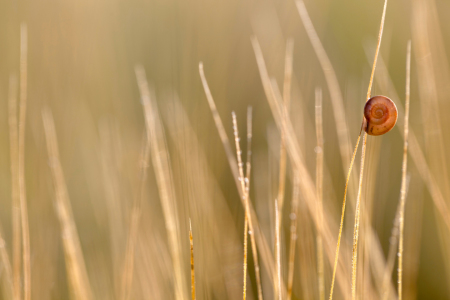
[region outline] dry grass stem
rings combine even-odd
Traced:
[[[297,236],[297,223],[298,213],[299,191],[299,177],[296,175],[294,175],[294,183],[292,199],[291,206],[291,212],[290,217],[291,221],[290,230],[290,241],[289,250],[288,277],[287,296],[287,300],[291,300],[292,296],[293,281],[294,275],[294,266],[296,246]]]
[[[23,256],[23,278],[24,300],[31,300],[31,278],[30,255],[30,241],[29,234],[28,213],[26,193],[25,174],[25,132],[26,120],[27,98],[27,47],[27,25],[22,22],[20,29],[20,93],[18,135],[18,173],[21,220],[22,234]]]
[[[195,275],[194,256],[194,248],[193,237],[191,220],[189,219],[189,233],[190,249],[190,253],[191,273],[191,299],[194,300],[196,299],[195,284]]]
[[[364,133],[363,138],[361,161],[360,176],[358,192],[355,215],[355,221],[353,238],[352,263],[352,299],[355,300],[356,298],[356,281],[357,259],[357,250],[359,233],[360,215],[362,184],[363,183],[364,165],[365,155],[367,143],[367,133]]]
[[[243,300],[247,299],[246,298],[247,286],[247,255],[248,251],[247,248],[248,226],[249,221],[248,212],[249,211],[248,206],[248,192],[247,183],[249,179],[248,177],[244,176],[243,164],[242,159],[242,152],[240,146],[240,141],[238,128],[235,111],[232,112],[233,131],[235,139],[236,151],[237,155],[237,159],[239,174],[239,180],[244,191],[245,212],[244,231],[244,252],[243,275]]]
[[[250,186],[251,164],[251,153],[252,131],[252,109],[250,106],[247,111],[247,152],[246,173],[244,177],[244,174],[242,156],[242,152],[240,146],[240,141],[239,134],[236,117],[236,114],[232,111],[233,131],[235,139],[237,158],[238,168],[240,177],[239,178],[241,185],[245,192],[244,195],[244,200],[246,204],[245,209],[244,237],[244,246],[243,289],[243,299],[246,300],[247,264],[247,257],[248,251],[247,247],[248,229],[248,225],[251,221],[251,217],[249,214],[249,190]],[[257,279],[258,297],[262,297],[262,290],[261,281],[258,273],[256,273]]]
[[[61,236],[64,248],[67,275],[69,280],[69,284],[75,299],[93,299],[93,297],[89,281],[78,235],[75,222],[73,216],[69,197],[60,160],[55,128],[52,114],[49,109],[43,109],[42,115],[46,140],[49,159],[49,164],[51,171],[54,185],[56,202],[56,207],[61,229]]]
[[[315,114],[316,136],[317,143],[316,150],[316,191],[318,204],[317,207],[317,217],[319,220],[319,225],[320,227],[317,231],[317,235],[316,239],[317,243],[317,260],[318,276],[319,298],[321,300],[325,300],[324,273],[323,248],[322,234],[323,212],[323,168],[324,160],[323,137],[322,101],[322,91],[320,88],[316,88],[315,101]]]
[[[246,185],[247,205],[246,218],[249,214],[250,206],[249,204],[250,200],[250,179],[251,173],[252,141],[252,108],[250,105],[247,110],[247,147],[246,170],[245,181]],[[259,300],[263,300],[262,286],[261,277],[259,269],[259,263],[257,257],[255,262],[255,256],[257,253],[254,254],[255,274],[256,282],[258,297]],[[256,242],[254,249],[256,250]]]
[[[139,65],[135,67],[136,76],[144,112],[146,126],[151,146],[150,151],[152,161],[156,177],[160,199],[163,211],[166,229],[167,231],[172,261],[176,300],[183,300],[187,298],[186,286],[182,264],[182,258],[179,232],[177,231],[179,218],[176,205],[175,194],[171,172],[169,155],[166,144],[162,125],[160,121],[155,100],[154,91],[151,91],[147,81],[145,71],[143,67]]]
[[[281,285],[281,260],[280,231],[279,213],[278,202],[279,201],[275,200],[275,209],[276,239],[276,243],[277,263],[277,268],[278,288],[277,287],[278,294],[278,300],[282,300]]]
[[[389,248],[387,256],[387,261],[383,276],[382,287],[381,291],[383,300],[387,300],[392,293],[388,287],[390,281],[391,281],[393,269],[394,268],[396,255],[398,252],[399,225],[401,204],[400,200],[396,212],[394,221],[394,225],[391,231],[391,235],[389,239]],[[408,191],[409,185],[409,178],[407,175],[406,184],[406,192]]]
[[[13,263],[12,267],[13,279],[13,300],[21,300],[21,288],[20,284],[21,278],[21,221],[20,217],[21,213],[20,204],[20,193],[18,171],[18,131],[17,108],[17,78],[11,74],[9,85],[8,115],[9,123],[11,172],[12,192],[12,230],[13,234],[12,243],[12,255]]]
[[[283,113],[287,116],[290,104],[291,88],[292,81],[293,63],[293,57],[294,43],[292,39],[289,39],[286,44],[285,65],[284,71],[283,98]],[[285,189],[286,175],[286,155],[285,138],[285,134],[282,130],[280,141],[280,155],[279,172],[278,193],[277,197],[279,210],[279,217],[280,224],[282,221],[282,213],[284,202]],[[274,280],[274,290],[277,291],[278,284],[278,280]],[[277,257],[277,253],[275,250],[275,258]],[[278,226],[279,228],[282,226]]]
[[[400,205],[399,224],[399,228],[400,234],[399,238],[398,259],[398,299],[401,300],[402,298],[402,283],[403,261],[404,227],[404,216],[406,196],[407,176],[406,177],[407,169],[407,162],[408,140],[409,113],[410,103],[410,80],[411,58],[411,41],[409,41],[407,47],[406,75],[406,90],[405,113],[404,136],[404,144],[403,155],[402,172],[401,195]]]
[[[287,116],[290,104],[291,84],[292,79],[293,59],[293,54],[294,44],[292,39],[288,39],[286,46],[285,67],[284,81],[283,90],[283,102],[284,106],[283,113]],[[284,201],[285,188],[286,176],[286,156],[285,137],[285,133],[281,131],[280,150],[280,157],[279,180],[279,186],[277,199],[278,201],[278,206],[281,212],[283,207]],[[281,216],[280,219],[281,222]]]

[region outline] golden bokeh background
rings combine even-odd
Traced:
[[[250,195],[270,256],[274,260],[275,221],[274,202],[277,197],[280,154],[280,134],[265,95],[251,42],[252,35],[258,39],[270,74],[282,89],[287,39],[294,42],[291,102],[289,113],[310,177],[315,180],[316,166],[315,89],[323,89],[324,175],[324,204],[333,239],[324,242],[334,246],[325,251],[333,257],[348,164],[342,161],[332,98],[337,96],[330,88],[294,1],[252,0],[237,1],[173,0],[16,1],[2,0],[0,4],[0,222],[4,242],[0,270],[0,299],[13,299],[13,283],[4,262],[13,262],[13,220],[10,127],[8,121],[8,97],[15,92],[19,102],[19,88],[11,89],[10,80],[20,82],[20,24],[27,26],[27,108],[25,134],[25,176],[30,236],[31,299],[83,299],[71,276],[71,260],[64,247],[65,240],[74,238],[65,232],[58,217],[58,198],[52,173],[56,159],[48,155],[42,110],[49,109],[53,115],[61,164],[86,271],[85,279],[92,292],[91,299],[190,299],[189,217],[193,223],[197,299],[236,299],[242,297],[242,279],[244,212],[230,167],[199,77],[199,62],[203,62],[206,77],[233,150],[234,144],[231,111],[236,112],[244,153],[247,106],[253,107],[252,171]],[[450,205],[448,112],[450,107],[450,76],[448,58],[450,51],[450,2],[442,0],[403,0],[388,2],[384,33],[372,94],[388,95],[400,108],[405,104],[406,58],[407,42],[412,40],[411,97],[410,127],[416,141],[408,162],[408,189],[406,201],[403,299],[450,299],[450,232],[444,220],[450,218],[445,211],[436,207],[436,199],[442,198],[446,207]],[[352,149],[358,136],[384,1],[333,0],[303,1],[337,77]],[[382,299],[386,287],[380,284],[400,195],[404,116],[401,112],[396,129],[381,137],[369,137],[362,194],[363,207],[358,266],[358,299]],[[146,124],[135,71],[137,63],[143,66],[151,89],[155,91],[153,110],[162,149],[167,147],[169,160],[167,172],[173,183],[169,201],[176,208],[175,229],[180,247],[180,269],[176,268],[155,160],[156,152],[151,151],[144,191],[140,192],[141,152],[146,140]],[[293,299],[319,299],[315,236],[316,230],[306,206],[307,197],[300,192]],[[350,292],[351,252],[357,184],[351,180],[340,260],[334,299],[347,299]],[[283,284],[287,283],[293,179],[293,167],[288,157],[286,193],[281,234],[281,263]],[[274,299],[272,272],[261,258],[260,264],[264,299]],[[142,195],[134,250],[127,252],[134,215],[132,210]],[[257,299],[254,264],[249,251],[248,299]],[[330,290],[332,263],[325,259],[325,297]],[[385,299],[397,299],[397,267],[395,263],[391,280],[392,293]],[[131,264],[130,286],[123,283]],[[175,292],[181,277],[183,295]],[[21,267],[20,291],[23,297],[23,272]],[[358,153],[355,166],[358,175],[360,162]]]

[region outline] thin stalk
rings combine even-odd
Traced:
[[[292,296],[292,292],[294,272],[295,250],[296,246],[297,234],[297,226],[299,194],[299,177],[296,173],[294,176],[294,183],[292,200],[291,205],[291,212],[290,217],[291,221],[290,232],[290,241],[289,258],[288,281],[287,296],[287,300],[291,300]]]
[[[359,183],[358,193],[356,205],[355,218],[355,222],[353,238],[352,262],[352,299],[355,300],[356,298],[356,278],[357,256],[357,249],[359,233],[359,229],[361,208],[361,197],[362,187],[364,168],[365,155],[367,144],[367,133],[364,133],[363,138],[362,150],[361,155],[361,163]]]
[[[246,179],[245,177],[246,189],[248,209],[250,209],[250,199],[249,195],[250,187],[251,165],[252,147],[252,108],[250,105],[247,110],[247,147],[246,170]],[[263,299],[262,288],[261,278],[259,270],[259,264],[257,259],[255,265],[255,271],[256,283],[258,295],[258,299],[261,300]],[[250,212],[247,211],[246,215]],[[253,232],[250,234],[253,235]],[[256,243],[255,248],[256,250]]]
[[[13,264],[12,268],[13,278],[13,300],[21,300],[21,287],[20,285],[21,277],[21,224],[20,193],[18,171],[18,131],[17,108],[17,78],[11,74],[9,85],[9,99],[8,103],[9,113],[10,151],[12,187],[12,232],[13,230],[12,254]]]
[[[407,180],[406,178],[407,166],[408,135],[409,125],[410,91],[410,79],[411,57],[411,41],[409,41],[407,47],[406,79],[405,123],[404,128],[404,149],[403,154],[402,175],[402,179],[400,209],[399,225],[400,231],[399,241],[398,256],[399,260],[398,265],[398,299],[401,300],[402,298],[402,285],[403,263],[403,254],[404,232],[404,216],[406,196],[406,190]]]
[[[247,212],[245,212],[244,232],[244,255],[243,274],[243,300],[247,299],[246,298],[246,290],[247,282],[246,284],[247,278],[247,262],[248,248],[247,244],[248,238],[248,221]]]
[[[291,89],[293,66],[293,54],[294,44],[292,39],[288,39],[286,44],[285,63],[285,68],[283,90],[283,109],[284,119],[286,119],[288,113],[290,102]],[[282,223],[282,213],[284,202],[285,191],[286,173],[286,165],[287,157],[285,141],[285,132],[281,130],[280,149],[280,157],[279,176],[278,193],[277,197],[279,212],[279,222]],[[274,288],[275,294],[277,293],[278,283],[278,279],[274,278]],[[277,256],[277,250],[275,250],[275,259]],[[281,228],[281,224],[277,224],[278,228]]]
[[[276,262],[277,260],[278,288],[277,287],[278,294],[278,300],[282,300],[281,285],[281,261],[280,240],[280,230],[279,213],[278,202],[279,201],[275,200],[275,207],[276,227],[276,249],[277,257]]]
[[[243,299],[246,300],[247,276],[247,240],[249,217],[249,210],[248,199],[250,170],[251,166],[249,159],[251,158],[251,150],[248,148],[247,157],[247,173],[245,177],[244,176],[243,164],[242,159],[242,152],[240,146],[240,141],[238,128],[237,124],[236,115],[233,110],[232,115],[233,129],[235,140],[237,157],[237,161],[239,173],[239,181],[241,182],[242,188],[245,191],[244,196],[244,202],[246,203],[245,210],[244,237],[244,247],[243,286]],[[248,112],[248,117],[247,124],[248,128],[247,137],[248,147],[252,145],[251,144],[251,140],[252,136],[251,129],[251,107]]]
[[[192,298],[190,299],[194,300],[196,299],[195,286],[195,277],[194,258],[194,250],[193,237],[191,220],[189,218],[189,224],[190,228],[189,231],[190,249],[190,253],[191,273],[191,290]]]
[[[21,216],[22,235],[23,253],[23,265],[24,277],[23,281],[24,293],[24,300],[31,300],[31,278],[30,255],[30,249],[29,226],[25,178],[25,132],[26,120],[27,98],[27,25],[22,22],[20,29],[20,104],[18,134],[18,173],[20,206]]]
[[[54,184],[56,208],[61,230],[61,236],[64,250],[67,276],[71,290],[76,300],[86,300],[93,299],[92,293],[77,230],[71,206],[66,184],[60,159],[55,127],[52,112],[48,109],[42,110],[42,116],[49,160],[53,183]]]
[[[149,134],[150,146],[150,154],[152,161],[162,207],[169,245],[172,262],[174,281],[175,299],[180,300],[186,300],[188,294],[185,280],[182,261],[182,255],[179,232],[178,233],[179,223],[178,210],[176,204],[176,199],[173,180],[171,171],[170,158],[165,139],[163,127],[158,112],[154,90],[150,89],[144,69],[140,64],[135,67],[136,77],[141,97],[147,131]]]
[[[389,283],[392,276],[393,269],[394,267],[396,254],[398,254],[399,225],[401,205],[400,199],[398,204],[396,212],[394,221],[394,225],[391,231],[391,235],[389,239],[389,243],[390,243],[386,261],[387,261],[386,266],[384,272],[382,284],[382,289],[381,290],[383,294],[381,300],[387,300],[392,293],[389,287]],[[406,188],[406,192],[408,191],[410,178],[407,176]]]
[[[317,233],[316,241],[317,245],[317,260],[318,276],[319,298],[321,300],[325,300],[324,273],[323,246],[322,236],[323,218],[323,162],[324,158],[323,139],[323,130],[322,107],[322,91],[320,88],[316,88],[315,101],[315,114],[316,136],[317,143],[316,150],[316,190],[318,206],[317,207],[317,216],[320,228],[316,231]]]

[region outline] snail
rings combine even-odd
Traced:
[[[385,96],[374,96],[367,101],[364,108],[364,113],[363,128],[367,133],[367,134],[375,136],[382,135],[388,132],[393,128],[396,123],[398,114],[397,109],[395,104],[392,100]]]

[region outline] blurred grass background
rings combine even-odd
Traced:
[[[293,1],[210,1],[142,0],[120,1],[23,1],[1,0],[0,5],[0,203],[0,220],[6,248],[11,258],[12,230],[11,179],[8,116],[8,89],[10,75],[19,76],[20,22],[26,22],[28,29],[28,106],[26,131],[25,168],[31,250],[31,290],[33,299],[64,299],[75,298],[68,281],[60,227],[55,209],[55,196],[46,147],[41,111],[48,106],[54,117],[62,166],[94,299],[119,299],[122,275],[133,202],[139,195],[139,161],[146,126],[134,70],[135,63],[142,64],[155,91],[170,157],[177,209],[186,291],[189,287],[189,265],[188,218],[192,219],[196,255],[197,295],[198,299],[234,299],[241,296],[244,211],[200,81],[197,64],[202,60],[209,84],[228,135],[232,139],[231,111],[236,111],[243,141],[247,106],[253,106],[253,170],[251,196],[263,232],[273,252],[274,230],[274,200],[277,196],[280,136],[265,97],[250,40],[254,34],[260,41],[269,71],[281,85],[283,81],[286,38],[294,39],[294,73],[290,114],[311,176],[315,176],[314,90],[317,86],[323,88],[324,142],[325,163],[324,180],[324,202],[331,220],[338,220],[346,175],[340,155],[329,91],[321,68]],[[443,0],[401,0],[388,3],[385,31],[380,54],[398,96],[393,96],[386,74],[377,73],[373,93],[389,96],[397,103],[404,103],[406,41],[412,40],[411,126],[425,155],[434,180],[450,206],[450,187],[447,178],[449,133],[449,70],[450,28],[446,19],[450,11],[450,2]],[[343,95],[347,122],[353,146],[358,133],[382,9],[383,1],[331,0],[308,1],[304,3],[336,72]],[[409,162],[410,185],[407,197],[405,227],[405,299],[450,299],[449,234],[414,161]],[[175,299],[172,264],[155,174],[150,161],[136,247],[131,299]],[[363,199],[372,199],[370,222],[386,256],[400,191],[402,146],[403,140],[399,130],[394,130],[385,136],[369,138],[366,177]],[[300,204],[298,249],[295,268],[293,299],[318,299],[314,245],[306,242],[314,227],[304,205]],[[283,211],[283,271],[286,277],[289,243],[289,204]],[[348,205],[343,243],[351,245],[354,209]],[[370,266],[362,261],[358,272],[366,275],[360,288],[374,285]],[[263,290],[266,300],[272,297],[272,281],[262,265]],[[250,298],[256,299],[255,274],[250,261]],[[287,204],[292,194],[292,171],[288,163]],[[369,288],[360,299],[379,299],[380,295]],[[326,288],[328,294],[331,268],[326,262]],[[8,299],[7,287],[2,286],[2,299]],[[345,292],[337,291],[336,299],[343,299]],[[337,237],[337,227],[332,227],[333,235]]]

